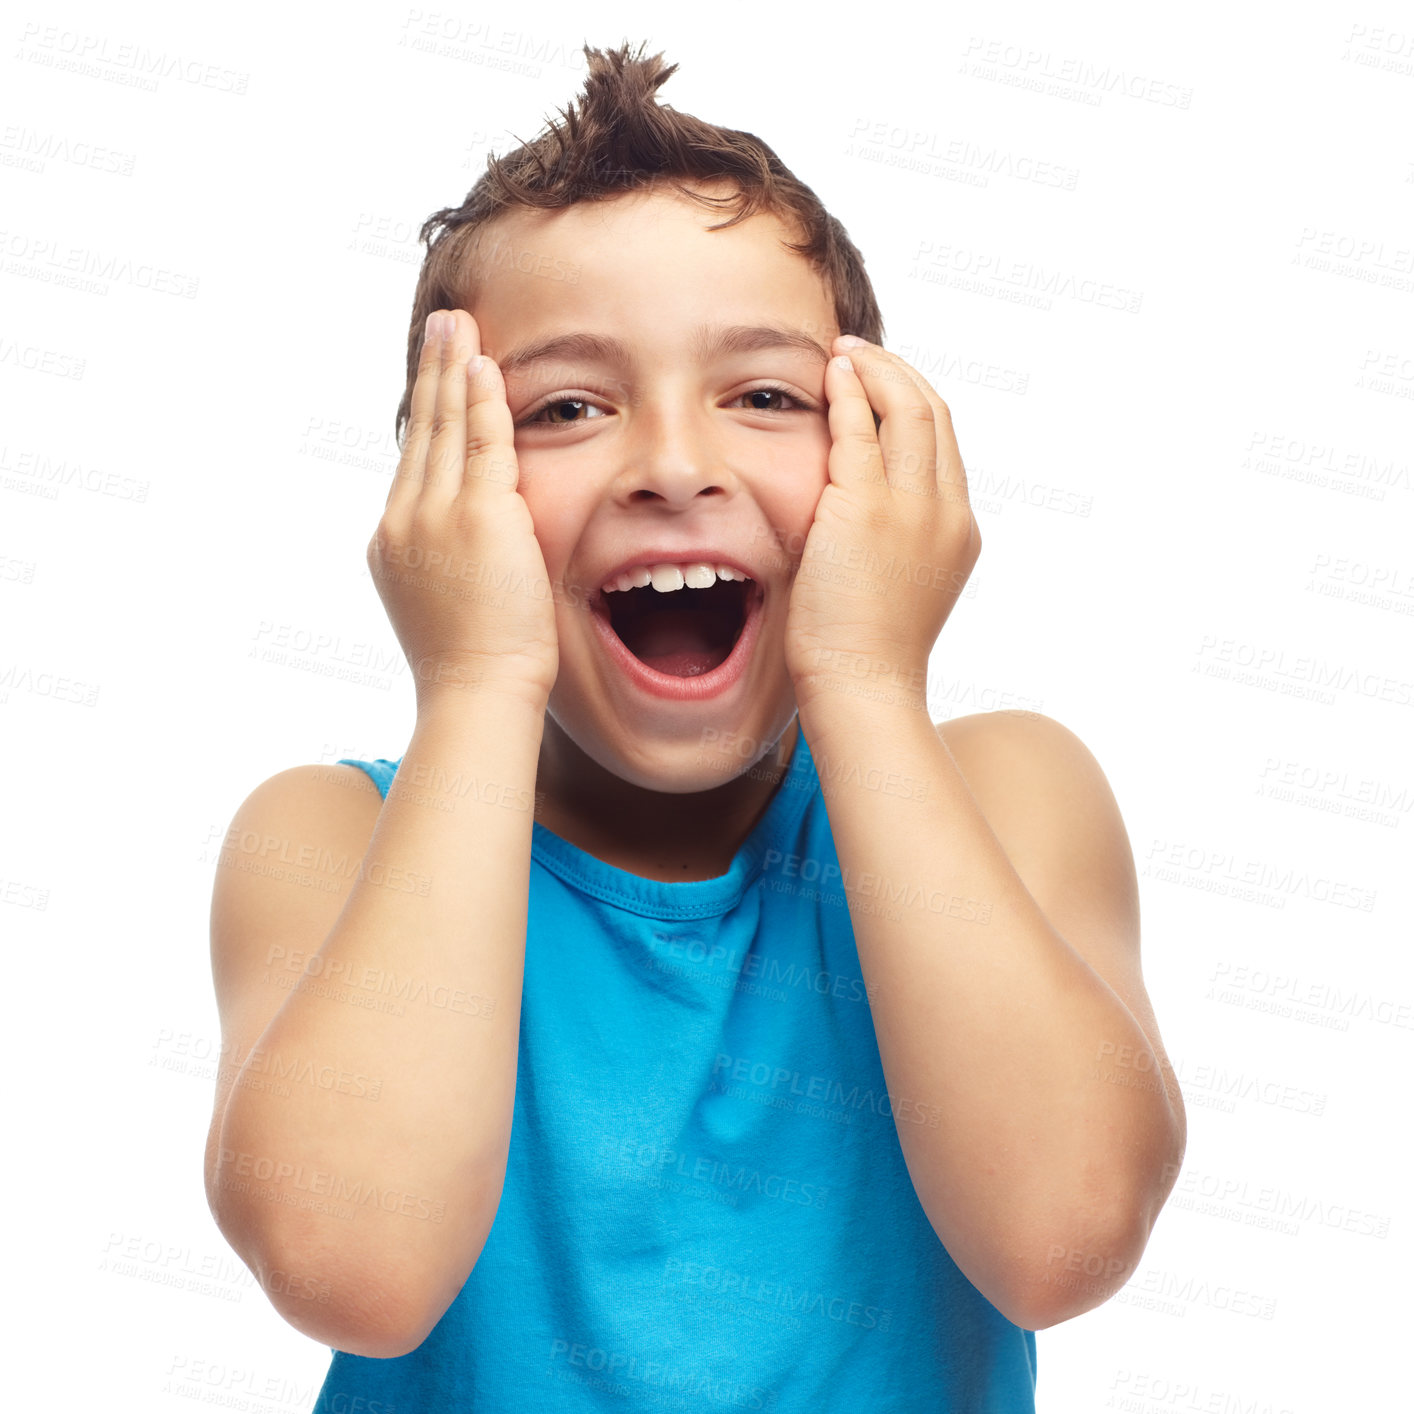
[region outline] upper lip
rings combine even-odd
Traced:
[[[639,550],[599,573],[591,586],[596,592],[626,571],[639,566],[705,564],[713,566],[724,564],[738,570],[763,587],[765,577],[763,571],[749,563],[747,559],[730,551],[714,547],[708,548],[697,546],[686,548],[662,547]]]

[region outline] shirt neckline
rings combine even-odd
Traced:
[[[532,821],[532,859],[577,890],[640,915],[662,919],[717,917],[734,906],[757,880],[770,850],[776,850],[795,827],[819,782],[803,730],[798,730],[788,767],[760,819],[737,851],[726,873],[709,879],[674,882],[646,878],[607,863],[561,837],[537,821]]]

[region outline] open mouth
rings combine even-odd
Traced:
[[[618,591],[601,597],[611,628],[629,651],[646,665],[665,675],[687,678],[707,673],[721,665],[731,654],[745,626],[751,604],[761,591],[754,580],[719,580],[707,589],[682,588],[664,594],[650,586]]]

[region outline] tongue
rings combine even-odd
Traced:
[[[645,616],[634,628],[625,642],[636,657],[659,672],[680,677],[693,677],[707,672],[720,665],[730,654],[732,646],[729,629],[724,641],[720,617],[701,613],[670,611],[659,611]]]

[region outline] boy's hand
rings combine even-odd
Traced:
[[[411,402],[411,414],[402,454],[382,517],[366,552],[370,573],[413,672],[419,711],[432,700],[483,687],[519,696],[542,711],[558,673],[558,648],[553,599],[529,507],[517,491],[519,476],[512,421],[499,368],[488,357],[474,376],[468,367],[480,350],[479,329],[468,311],[435,311],[429,319]]]
[[[913,686],[922,698],[930,651],[980,555],[981,535],[969,502],[965,472],[946,405],[924,378],[899,357],[863,340],[851,347],[836,339],[835,353],[848,355],[854,371],[830,361],[824,378],[832,445],[828,460],[829,482],[821,494],[791,590],[785,634],[787,663],[799,704],[842,678],[861,684],[883,673],[897,686]]]

